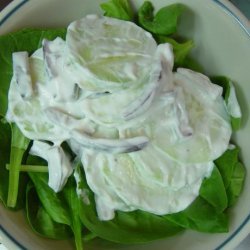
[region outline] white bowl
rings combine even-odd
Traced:
[[[181,2],[188,6],[188,10],[183,16],[179,33],[184,36],[191,38],[195,41],[196,47],[193,51],[193,55],[202,64],[209,75],[226,75],[235,81],[239,101],[243,111],[243,127],[233,138],[241,148],[241,158],[250,173],[250,156],[249,152],[250,142],[250,120],[249,116],[250,104],[250,32],[249,23],[238,10],[225,0],[218,1],[214,0],[152,0],[156,8],[175,2]],[[90,0],[34,0],[30,1],[24,0],[15,0],[0,14],[0,35],[26,27],[65,27],[72,21],[90,13],[101,13],[99,6],[101,0],[94,1]],[[250,231],[250,175],[247,174],[244,190],[236,206],[231,210],[230,233],[216,234],[210,234],[200,233],[188,230],[178,236],[148,244],[137,246],[121,246],[97,243],[88,246],[84,249],[112,249],[147,250],[152,249],[159,250],[166,249],[177,250],[184,249],[188,250],[225,249],[233,249]],[[2,229],[0,233],[0,240],[10,249],[34,249],[39,250],[62,249],[73,249],[73,242],[48,240],[37,236],[32,232],[26,222],[22,212],[15,213],[6,210],[0,205],[0,218]],[[136,0],[136,7],[144,1]]]

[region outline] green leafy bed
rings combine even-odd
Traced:
[[[8,90],[12,75],[12,52],[26,50],[30,53],[41,47],[41,41],[46,38],[51,40],[59,36],[64,38],[66,31],[65,29],[42,30],[38,29],[26,29],[0,37],[0,114],[2,121],[0,125],[0,199],[5,206],[14,209],[23,209],[26,214],[27,220],[33,230],[41,236],[56,239],[62,239],[75,238],[76,249],[83,249],[83,243],[97,237],[114,242],[125,244],[131,244],[146,242],[174,235],[186,229],[190,229],[210,233],[229,232],[229,208],[234,205],[242,189],[245,175],[245,168],[239,161],[239,147],[233,147],[225,152],[220,158],[215,161],[215,167],[210,177],[204,180],[200,190],[200,195],[188,208],[181,212],[163,216],[159,216],[142,211],[126,212],[117,211],[114,219],[110,221],[100,221],[97,217],[93,193],[88,186],[80,163],[75,161],[75,170],[80,176],[80,182],[76,183],[72,174],[63,190],[57,194],[47,186],[48,178],[47,167],[44,161],[37,157],[29,156],[27,150],[32,142],[23,136],[15,124],[7,124],[4,119],[8,103]],[[179,43],[176,35],[178,19],[183,10],[185,10],[184,6],[176,4],[162,8],[154,15],[153,5],[149,2],[144,2],[138,12],[134,12],[128,1],[124,0],[112,0],[100,5],[105,12],[105,15],[125,20],[133,21],[153,34],[158,43],[168,42],[172,44],[175,55],[175,67],[185,67],[199,71],[203,69],[188,54],[195,44],[190,40]],[[224,97],[227,102],[230,79],[221,76],[212,78],[213,82],[220,85],[224,88]],[[81,188],[89,197],[90,202],[86,204],[76,193],[76,187]],[[232,120],[232,127],[236,129],[240,127],[240,120]]]

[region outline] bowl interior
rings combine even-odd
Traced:
[[[176,2],[180,2],[186,5],[187,9],[181,19],[179,33],[183,36],[194,40],[196,46],[193,52],[193,56],[204,66],[205,70],[208,75],[225,75],[231,78],[235,82],[237,94],[243,113],[243,125],[241,130],[234,135],[233,139],[241,148],[241,158],[245,165],[248,171],[250,171],[250,155],[248,152],[249,145],[250,125],[249,113],[250,105],[250,98],[248,98],[250,91],[250,73],[249,69],[250,61],[250,36],[240,25],[233,15],[215,1],[197,0],[154,0],[153,2],[156,8]],[[237,204],[231,211],[231,221],[230,232],[225,234],[204,234],[191,231],[187,231],[175,237],[144,245],[134,246],[124,246],[111,244],[103,241],[96,241],[87,245],[85,249],[123,249],[130,250],[169,249],[178,250],[183,248],[192,250],[209,249],[218,249],[221,247],[226,246],[231,249],[237,245],[250,231],[250,188],[250,176],[247,174],[244,190]],[[81,0],[47,0],[41,1],[37,0],[29,1],[19,0],[12,4],[16,6],[14,12],[11,6],[2,13],[2,17],[10,14],[0,27],[0,34],[7,33],[25,27],[65,27],[72,21],[91,13],[102,13],[98,5],[103,1]],[[0,215],[1,221],[4,231],[1,236],[8,247],[15,250],[17,246],[10,240],[6,233],[26,248],[39,250],[46,249],[48,250],[57,248],[64,249],[73,249],[73,243],[66,241],[56,241],[44,239],[34,235],[29,228],[22,212],[14,213],[6,210],[0,206]],[[142,4],[142,0],[138,0],[134,3],[136,8]],[[227,5],[226,1],[220,1]]]

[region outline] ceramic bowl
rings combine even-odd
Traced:
[[[175,2],[181,2],[188,6],[188,9],[182,17],[179,32],[182,36],[194,39],[196,46],[192,54],[204,67],[207,74],[212,75],[226,75],[235,81],[237,94],[243,113],[243,127],[234,137],[234,141],[241,147],[241,159],[250,173],[250,156],[249,152],[250,142],[250,120],[249,116],[250,104],[250,37],[249,24],[242,14],[227,1],[211,0],[152,0],[156,8]],[[85,249],[102,250],[118,249],[131,250],[161,250],[165,249],[177,250],[184,249],[188,250],[233,249],[250,231],[250,175],[247,174],[244,190],[236,206],[231,210],[230,233],[214,234],[200,233],[188,230],[178,236],[144,245],[130,246],[119,246],[98,241],[86,246]],[[26,27],[65,27],[72,21],[90,13],[101,13],[99,6],[101,0],[94,1],[90,0],[34,0],[30,1],[24,0],[15,0],[0,15],[0,35]],[[0,234],[0,239],[10,250],[21,249],[51,250],[58,249],[74,249],[73,243],[66,241],[57,241],[41,238],[35,235],[29,228],[22,212],[15,213],[6,210],[0,205],[0,218],[2,230]],[[135,7],[141,4],[142,0],[134,1]]]

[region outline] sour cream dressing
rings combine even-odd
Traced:
[[[90,15],[69,25],[65,41],[57,37],[54,41],[43,40],[43,47],[28,57],[26,52],[16,52],[13,56],[13,66],[14,74],[10,85],[7,118],[10,122],[15,122],[26,137],[35,140],[30,152],[47,160],[49,167],[49,186],[56,192],[60,191],[73,171],[72,164],[60,145],[65,140],[82,162],[88,184],[95,195],[96,207],[100,220],[109,220],[115,217],[115,210],[128,211],[139,209],[160,215],[178,212],[186,208],[197,197],[203,179],[210,176],[213,169],[213,161],[221,155],[228,147],[231,134],[230,117],[222,96],[222,88],[212,83],[206,76],[187,69],[179,69],[173,73],[174,56],[170,44],[157,45],[151,34],[132,23],[111,18]],[[77,188],[77,193],[88,204],[88,196]],[[228,102],[234,101],[233,92]],[[236,109],[230,112],[240,116]],[[51,146],[41,141],[51,141]],[[78,182],[80,178],[76,173],[75,177]]]

